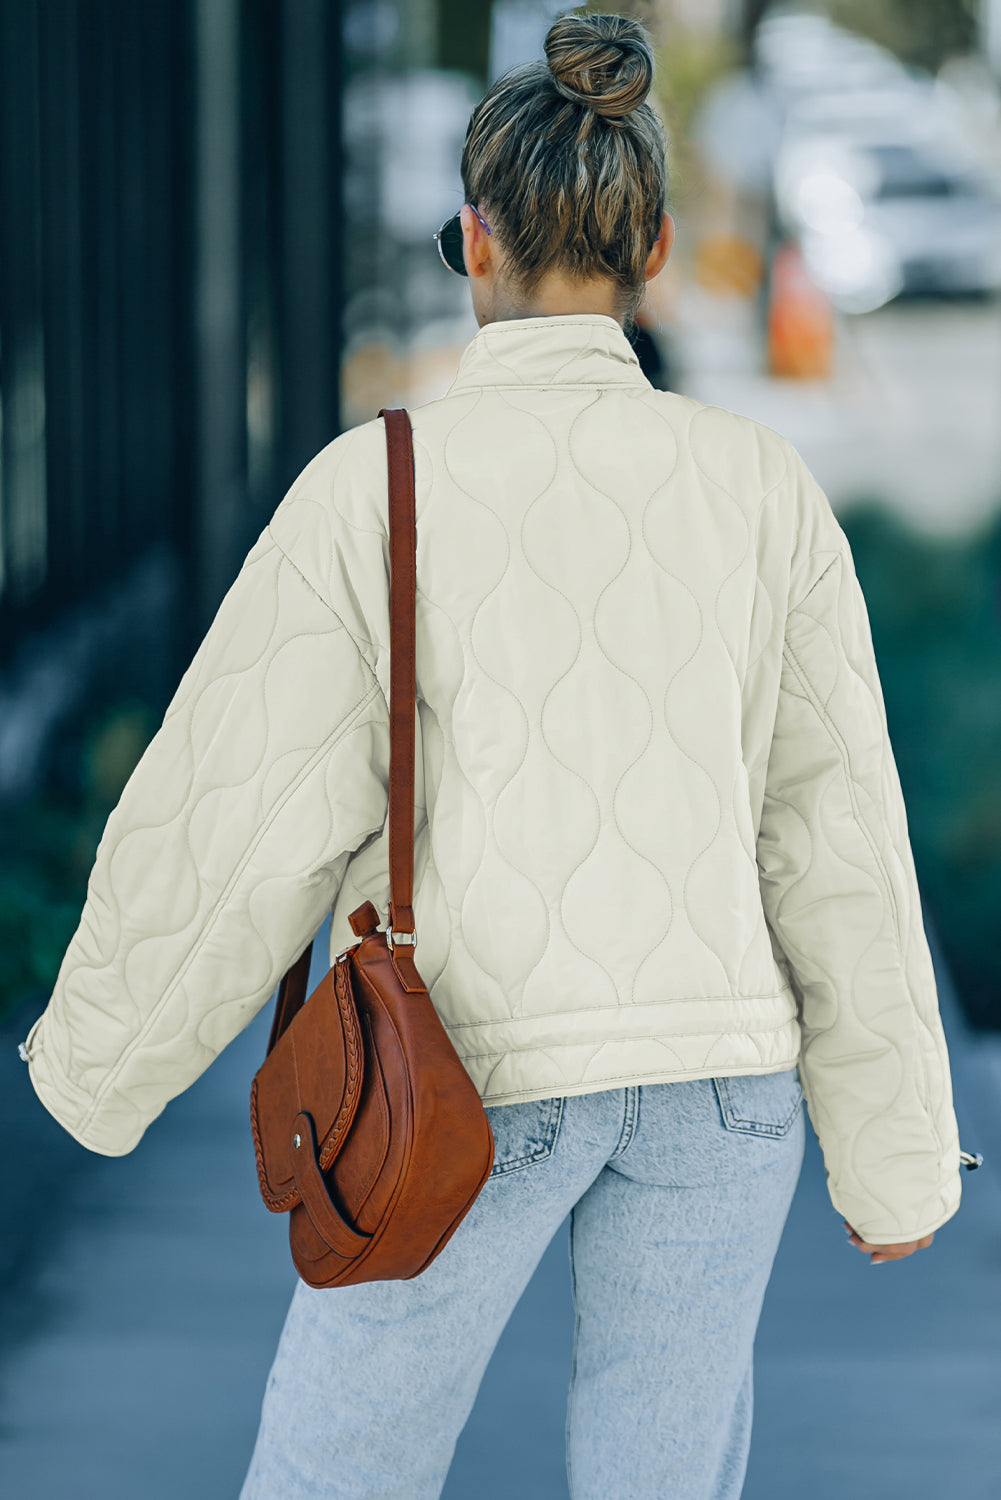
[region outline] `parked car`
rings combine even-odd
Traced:
[[[974,158],[953,141],[929,139],[923,125],[916,130],[876,128],[832,135],[785,136],[775,163],[775,193],[778,216],[785,232],[799,238],[809,271],[842,312],[867,312],[900,295],[995,294],[1001,287],[1001,195]]]
[[[764,18],[756,40],[756,64],[765,86],[780,103],[783,123],[773,161],[773,203],[780,234],[799,240],[808,272],[841,312],[868,312],[896,297],[924,294],[995,294],[1001,287],[1001,186],[962,134],[954,95],[929,74],[908,66],[873,41],[856,36],[815,14],[787,14]]]

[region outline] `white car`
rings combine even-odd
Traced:
[[[784,231],[799,238],[810,273],[841,311],[867,312],[898,296],[923,294],[994,293],[1001,288],[1001,197],[976,160],[953,140],[929,138],[925,130],[858,129],[847,133],[786,138],[775,163],[776,208]]]
[[[1001,288],[1001,193],[987,165],[977,158],[965,140],[950,90],[926,73],[907,66],[886,49],[815,14],[780,14],[764,18],[756,37],[755,53],[760,79],[781,110],[782,126],[773,161],[773,198],[780,231],[799,240],[811,275],[841,312],[868,312],[896,297],[921,294],[993,293]]]

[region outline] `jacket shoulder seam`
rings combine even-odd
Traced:
[[[374,652],[374,643],[366,638],[357,636],[349,627],[328,599],[324,597],[273,533],[269,523],[268,532],[274,545],[305,586],[334,618],[339,626],[349,636],[362,658],[366,666],[374,678],[378,682],[372,663],[362,647],[362,643]]]
[[[801,609],[811,595],[835,565],[844,555],[843,547],[837,550],[803,596],[794,604],[789,606],[787,614],[791,614]]]

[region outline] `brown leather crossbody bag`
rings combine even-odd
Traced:
[[[262,1197],[271,1211],[290,1212],[290,1247],[296,1270],[308,1285],[319,1288],[417,1276],[440,1253],[477,1197],[492,1169],[495,1142],[480,1096],[439,1019],[414,962],[413,863],[414,854],[416,525],[412,431],[403,409],[379,412],[385,420],[389,470],[390,648],[389,923],[381,932],[377,909],[369,900],[348,916],[358,941],[338,955],[332,968],[306,1000],[312,941],[280,983],[266,1059],[255,1076],[251,1093],[251,1117]]]

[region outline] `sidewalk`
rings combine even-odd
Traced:
[[[56,1231],[45,1240],[2,1309],[6,1339],[0,1359],[0,1466],[4,1495],[32,1500],[235,1500],[249,1458],[264,1383],[294,1280],[283,1217],[267,1215],[259,1198],[247,1116],[248,1083],[264,1052],[270,1007],[187,1093],[171,1104],[130,1157],[97,1158],[70,1143]],[[973,1039],[939,970],[963,1148],[985,1153],[985,1167],[963,1175],[964,1204],[928,1249],[873,1276],[868,1259],[850,1246],[827,1197],[822,1160],[810,1126],[803,1172],[765,1301],[757,1345],[754,1440],[743,1500],[842,1500],[847,1492],[872,1500],[995,1500],[1001,1489],[1001,1257],[1001,1037]],[[458,1448],[443,1500],[559,1500],[564,1497],[563,1422],[572,1326],[565,1226],[553,1242],[501,1340]],[[49,1123],[22,1069],[11,1076],[3,1065],[8,1103],[42,1140]],[[323,963],[327,944],[321,934],[313,956]]]

